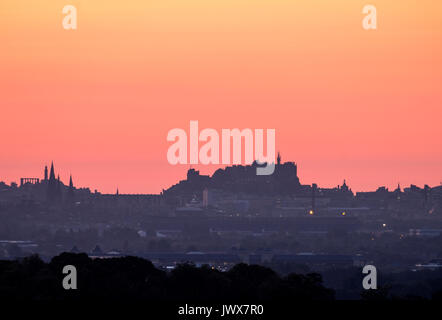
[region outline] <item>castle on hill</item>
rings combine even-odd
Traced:
[[[179,182],[163,192],[167,196],[191,194],[202,192],[206,188],[210,188],[227,191],[235,193],[260,194],[274,195],[275,194],[291,194],[304,191],[308,191],[310,185],[302,186],[298,177],[297,166],[296,162],[288,162],[282,163],[280,154],[278,152],[277,162],[275,165],[275,172],[271,175],[256,175],[256,169],[259,165],[255,161],[250,165],[236,165],[216,170],[212,176],[205,175],[201,175],[199,171],[192,168],[187,171],[187,179]]]

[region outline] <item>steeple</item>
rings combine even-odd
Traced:
[[[49,180],[54,181],[55,179],[55,174],[53,162],[51,162],[51,164],[50,175]]]
[[[48,169],[47,165],[45,165],[44,174],[44,180],[47,181],[48,179]]]
[[[55,174],[53,162],[51,162],[51,165],[50,174],[47,186],[47,200],[52,203],[56,201],[57,195],[57,186],[58,184],[55,177]]]
[[[278,150],[277,161],[277,165],[280,165],[281,163],[281,158],[280,153]]]
[[[74,203],[75,199],[74,188],[72,177],[72,175],[70,175],[69,183],[69,187],[67,193],[66,202],[70,204]]]

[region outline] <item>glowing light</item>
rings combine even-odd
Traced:
[[[383,227],[387,227],[386,226],[385,222],[384,224],[382,224]]]
[[[310,215],[313,215],[314,213],[313,209],[312,211],[311,209],[309,212]]]
[[[343,213],[342,211],[342,216],[345,216],[346,214],[345,210]]]

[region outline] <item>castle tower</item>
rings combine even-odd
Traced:
[[[343,184],[341,188],[341,190],[346,191],[350,190],[349,189],[346,183],[346,181],[344,178]]]

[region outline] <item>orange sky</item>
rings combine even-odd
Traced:
[[[201,128],[276,128],[276,144],[284,159],[297,161],[301,182],[307,184],[314,182],[325,187],[340,184],[345,177],[353,190],[371,190],[380,185],[438,185],[442,178],[442,2],[431,0],[374,1],[344,0],[157,0],[95,1],[77,0],[2,0],[0,4],[0,179],[8,182],[42,175],[44,165],[54,159],[58,171],[65,183],[72,172],[76,186],[86,186],[105,192],[140,193],[155,193],[184,178],[188,165],[171,166],[167,161],[167,132],[174,127],[188,130],[189,120],[198,120]],[[62,28],[62,9],[67,3],[78,7],[78,30],[68,32]],[[362,28],[362,7],[367,4],[376,5],[378,12],[378,30],[368,32]],[[202,173],[213,173],[213,167],[200,166]]]

